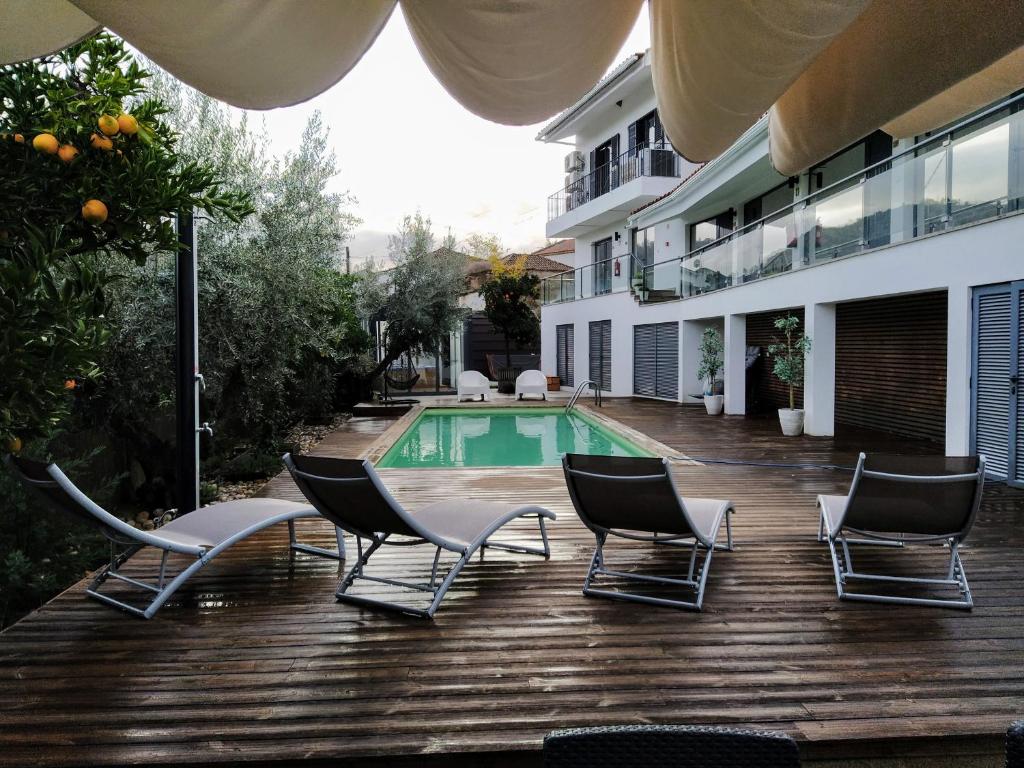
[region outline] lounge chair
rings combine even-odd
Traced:
[[[337,559],[344,559],[344,545],[341,532],[337,531],[338,552],[296,542],[295,519],[320,516],[312,506],[275,499],[245,499],[212,505],[179,517],[152,531],[139,530],[99,507],[71,482],[57,466],[8,455],[5,460],[14,473],[35,496],[51,507],[75,517],[101,532],[110,541],[110,562],[98,570],[85,593],[95,599],[147,619],[152,618],[170,597],[194,574],[230,546],[270,526],[283,522],[288,522],[290,549]],[[162,554],[156,584],[147,583],[120,573],[119,569],[133,555],[146,546],[161,550]],[[98,591],[107,578],[116,579],[153,594],[151,601],[143,607],[135,606]],[[190,556],[195,560],[168,581],[167,564],[170,553]]]
[[[671,476],[668,461],[664,459],[565,454],[563,466],[571,500],[582,521],[596,536],[597,544],[583,587],[583,594],[695,610],[701,609],[709,567],[714,550],[732,550],[731,515],[734,510],[731,501],[680,497]],[[689,548],[688,576],[681,579],[612,570],[606,567],[604,548],[609,535],[628,539]],[[623,580],[695,589],[695,600],[688,601],[594,588],[592,584],[598,576],[608,576]],[[725,546],[716,543],[723,519],[726,525],[727,541]],[[698,571],[698,553],[704,552]]]
[[[820,511],[818,541],[827,541],[830,548],[839,599],[971,609],[973,601],[960,558],[959,546],[969,532],[980,505],[984,485],[985,461],[983,457],[921,457],[867,456],[861,452],[849,493],[845,496],[819,495],[817,504]],[[876,574],[855,570],[851,545],[876,545],[894,547],[922,543],[947,543],[950,553],[946,578],[922,578]],[[955,587],[960,591],[960,599],[939,599],[887,594],[848,592],[847,583],[852,580],[908,586]]]
[[[467,397],[475,398],[476,394],[480,396],[481,401],[485,400],[490,391],[490,384],[487,378],[482,374],[474,370],[466,370],[459,374],[457,381],[457,399],[460,401]]]
[[[515,384],[515,394],[518,400],[522,400],[525,394],[537,394],[541,395],[542,399],[546,400],[547,382],[546,376],[540,370],[526,370],[517,377]]]
[[[600,766],[619,768],[800,768],[798,745],[789,735],[776,732],[761,732],[728,728],[693,726],[647,725],[628,725],[559,730],[546,735],[543,745],[544,768],[578,768]]]
[[[318,511],[337,526],[357,537],[358,559],[339,586],[336,595],[339,600],[357,605],[394,610],[431,619],[454,580],[476,551],[487,547],[550,557],[545,519],[555,519],[554,513],[535,505],[517,505],[488,501],[462,499],[433,503],[410,514],[393,498],[368,460],[286,455],[282,458],[299,488]],[[429,581],[422,583],[368,575],[365,568],[371,556],[385,544],[401,546],[429,544],[436,548]],[[428,593],[431,599],[427,608],[349,594],[349,589],[360,580]],[[538,519],[543,547],[536,548],[491,541],[490,537],[510,521],[524,517]],[[445,551],[457,554],[457,560],[439,582],[438,575],[441,554]],[[363,539],[370,543],[364,550]]]

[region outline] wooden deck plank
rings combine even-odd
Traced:
[[[539,743],[547,730],[576,725],[639,722],[732,724],[785,730],[798,738],[807,761],[840,757],[874,759],[953,755],[993,765],[1005,726],[1024,711],[1024,595],[1020,554],[1024,539],[1024,494],[993,485],[962,556],[978,605],[972,613],[837,602],[827,550],[815,541],[815,495],[840,491],[850,482],[847,472],[800,467],[678,463],[673,472],[688,495],[732,498],[736,505],[736,552],[716,554],[702,614],[582,598],[579,588],[594,541],[572,512],[558,467],[381,471],[396,497],[413,507],[458,495],[544,504],[556,511],[550,560],[494,551],[466,568],[433,622],[363,610],[334,601],[338,565],[287,551],[285,529],[267,531],[241,544],[202,572],[151,622],[142,622],[83,598],[81,583],[0,635],[0,766],[165,764],[288,765],[304,760],[355,765],[539,765]],[[784,464],[852,464],[860,448],[876,448],[880,437],[857,432],[834,439],[780,437],[773,421],[707,416],[699,410],[650,401],[609,401],[601,412],[690,457]],[[357,417],[329,436],[316,452],[354,457],[369,449],[392,420]],[[670,573],[678,564],[671,550],[626,543],[613,552],[653,573]],[[429,565],[427,552],[404,549],[386,552],[380,563],[398,574],[422,574]],[[885,559],[894,569],[940,567],[942,551],[923,548]],[[333,533],[323,521],[300,521],[300,538],[327,546]],[[301,498],[284,474],[267,484],[266,496]],[[157,559],[143,552],[130,566],[140,574],[153,574]],[[884,440],[887,450],[930,451],[926,444]],[[525,522],[512,525],[509,537],[525,541],[536,529]]]

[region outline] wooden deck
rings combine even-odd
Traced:
[[[837,602],[826,548],[815,541],[815,494],[844,489],[850,476],[832,471],[712,464],[678,467],[679,481],[687,494],[732,498],[736,505],[736,552],[716,554],[702,614],[584,598],[579,592],[593,540],[572,513],[559,469],[386,470],[382,473],[400,500],[412,506],[460,494],[542,503],[557,511],[551,560],[492,551],[464,571],[433,623],[337,604],[338,565],[304,555],[289,559],[283,527],[243,543],[203,571],[153,622],[140,621],[83,598],[81,583],[0,635],[0,766],[169,764],[282,765],[310,761],[324,765],[412,765],[539,766],[541,737],[555,727],[619,723],[729,724],[783,730],[797,737],[807,763],[866,758],[879,765],[1001,765],[1002,733],[1024,710],[1024,494],[993,486],[962,556],[978,607],[972,612]],[[640,401],[610,401],[603,412],[691,456],[739,458],[748,461],[846,463],[873,437],[782,439],[773,421],[707,416],[697,409]],[[329,437],[318,452],[359,456],[390,422],[357,418]],[[627,545],[626,553],[650,573],[673,565],[669,549]],[[382,563],[398,571],[423,571],[431,555],[415,548],[388,552]],[[940,564],[942,551],[894,552],[900,564]],[[302,537],[327,545],[332,531],[321,521],[302,521]],[[267,488],[272,496],[296,497],[289,480],[280,477]],[[140,555],[134,566],[141,573],[153,571],[155,558]],[[886,446],[921,451],[922,445]]]

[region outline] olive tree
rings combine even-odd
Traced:
[[[468,312],[458,302],[466,289],[465,260],[454,251],[455,243],[449,235],[438,249],[430,220],[418,213],[404,217],[397,231],[388,238],[388,253],[394,267],[384,270],[378,269],[376,264],[368,263],[360,273],[360,292],[359,313],[366,321],[383,323],[382,358],[367,373],[367,379],[372,380],[384,372],[405,353],[438,352],[442,338],[459,329]]]

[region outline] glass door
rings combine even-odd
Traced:
[[[612,282],[612,238],[607,238],[594,243],[593,248],[593,295],[601,295],[611,292]]]

